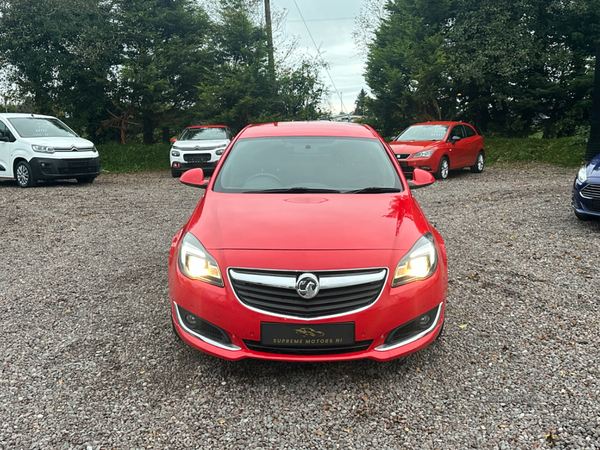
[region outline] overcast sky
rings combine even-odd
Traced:
[[[345,112],[351,112],[354,108],[354,103],[359,92],[362,88],[369,92],[363,77],[364,67],[363,58],[359,56],[351,34],[355,25],[354,17],[358,15],[363,4],[363,0],[295,0],[271,0],[271,7],[273,11],[286,9],[288,13],[285,25],[286,32],[299,38],[299,50],[306,51],[314,57],[317,53],[296,6],[297,3],[317,46],[321,49],[323,58],[330,64],[329,72],[337,89],[341,94],[345,108]],[[341,106],[340,98],[334,89],[327,73],[323,71],[323,79],[330,88],[331,93],[330,102],[330,108],[332,112],[339,113]]]

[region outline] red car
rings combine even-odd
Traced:
[[[172,241],[169,265],[169,284],[174,328],[183,341],[202,352],[232,361],[247,358],[293,361],[325,361],[370,358],[382,361],[407,355],[431,344],[442,330],[447,290],[447,259],[443,239],[427,220],[409,189],[429,185],[435,180],[430,173],[416,169],[412,181],[407,182],[393,153],[379,135],[366,125],[325,122],[293,122],[247,126],[229,145],[209,182],[205,181],[202,169],[192,169],[181,176],[182,183],[206,189],[191,217]]]
[[[485,155],[483,139],[471,125],[461,122],[429,122],[411,125],[389,143],[397,158],[404,173],[408,175],[413,173],[416,167],[430,172],[440,179],[447,179],[450,170],[468,167],[475,173],[481,173],[484,167]]]

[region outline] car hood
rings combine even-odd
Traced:
[[[20,142],[25,143],[32,145],[36,145],[47,146],[57,148],[70,148],[74,146],[78,148],[90,148],[95,145],[90,141],[79,137],[40,137],[38,138],[25,138],[19,139]]]
[[[416,141],[398,142],[394,141],[389,143],[390,146],[395,153],[413,154],[421,151],[435,147],[439,141]]]
[[[587,168],[587,174],[588,178],[600,178],[600,154],[598,154],[588,163]]]
[[[209,150],[220,147],[226,146],[230,141],[226,139],[220,139],[218,140],[179,140],[174,143],[173,147],[178,149],[191,150]]]
[[[231,194],[209,192],[191,217],[188,228],[203,244],[209,250],[217,249],[228,250],[368,250],[398,249],[407,250],[428,230],[428,226],[419,207],[408,192],[396,194]]]

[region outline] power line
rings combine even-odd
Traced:
[[[317,53],[317,56],[320,58],[324,68],[327,73],[332,85],[333,85],[335,91],[340,99],[341,106],[344,113],[345,107],[343,101],[342,96],[338,90],[329,71],[325,62],[321,56],[319,49],[316,44],[314,39],[306,22],[296,1],[296,0],[293,1],[305,26]]]

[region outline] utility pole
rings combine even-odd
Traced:
[[[270,6],[270,0],[264,0],[265,8],[265,17],[267,34],[268,52],[268,67],[271,78],[273,80],[275,76],[274,59],[274,51],[272,31],[271,13]]]
[[[588,162],[600,153],[600,40],[598,40],[596,44],[596,51],[595,72],[592,105],[592,109],[590,121],[590,135],[587,144],[584,159]]]

